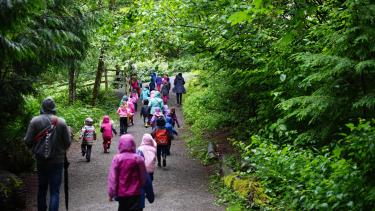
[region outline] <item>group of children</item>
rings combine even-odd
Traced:
[[[123,96],[117,110],[120,126],[119,153],[115,155],[112,162],[108,179],[108,191],[110,199],[119,201],[119,210],[127,210],[130,208],[141,208],[133,210],[141,210],[144,206],[145,196],[152,203],[154,196],[152,184],[156,164],[160,167],[166,167],[166,159],[170,152],[171,145],[174,135],[178,135],[175,126],[180,127],[177,117],[175,108],[170,109],[167,105],[169,97],[170,84],[168,76],[161,78],[162,84],[161,86],[150,84],[159,79],[151,79],[151,83],[142,89],[134,87],[129,97]],[[87,117],[80,133],[82,156],[86,156],[87,162],[90,162],[92,144],[96,139],[95,127],[93,125],[93,119]],[[140,111],[140,115],[146,128],[151,127],[151,133],[144,134],[140,145],[137,150],[133,135],[127,133],[128,126],[134,125],[134,116],[137,111],[137,102],[140,97],[142,103],[142,107]],[[108,153],[111,145],[111,141],[114,135],[118,135],[113,122],[108,115],[105,115],[100,125],[100,130],[103,140],[103,149],[104,153]],[[151,89],[152,86],[157,89]],[[126,159],[126,165],[123,163]]]

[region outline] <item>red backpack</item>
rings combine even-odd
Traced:
[[[163,129],[157,129],[155,132],[155,140],[158,146],[159,145],[167,145],[168,143],[168,132],[165,128]]]

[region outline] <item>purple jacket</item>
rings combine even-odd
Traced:
[[[129,134],[125,134],[120,137],[119,144],[119,154],[115,155],[112,162],[108,178],[108,193],[111,198],[117,196],[123,197],[136,196],[141,194],[141,189],[144,185],[146,181],[146,171],[144,159],[143,157],[136,154],[136,147],[133,136]]]

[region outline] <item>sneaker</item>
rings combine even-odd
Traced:
[[[85,156],[86,153],[83,151],[82,152],[82,156]]]
[[[90,162],[90,158],[85,159],[88,161],[86,162]]]
[[[166,165],[166,159],[163,159],[163,167],[167,166]]]

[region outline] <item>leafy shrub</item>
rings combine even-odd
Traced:
[[[368,124],[361,124],[357,127],[351,124],[348,125],[352,128],[352,133],[343,139],[346,143],[350,142],[350,144],[337,149],[332,153],[326,148],[317,153],[310,150],[297,148],[291,145],[287,145],[280,147],[263,138],[254,135],[249,142],[234,141],[234,145],[241,151],[242,159],[251,164],[246,173],[256,175],[262,182],[266,189],[266,193],[272,198],[271,203],[275,208],[280,209],[304,210],[321,209],[364,210],[373,207],[375,187],[373,183],[366,175],[373,167],[373,163],[361,162],[365,160],[348,159],[340,156],[338,152],[353,152],[352,150],[361,151],[367,153],[369,148],[371,150],[373,143],[365,140],[371,140],[363,137],[373,137],[374,133],[374,129]],[[362,140],[360,145],[353,140],[355,140]],[[347,153],[348,156],[355,154]],[[365,159],[372,160],[366,157]]]

